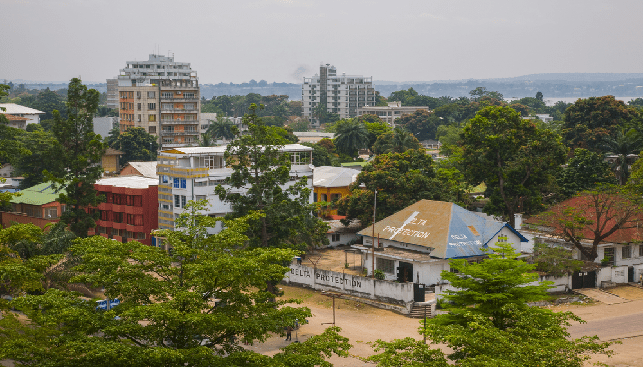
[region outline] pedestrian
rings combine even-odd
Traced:
[[[286,329],[286,337],[285,341],[291,341],[291,333],[293,329],[291,326],[287,326]]]

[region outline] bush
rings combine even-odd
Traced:
[[[376,279],[380,280],[384,280],[385,278],[385,274],[382,270],[376,269],[374,273]]]

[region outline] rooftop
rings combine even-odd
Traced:
[[[223,154],[226,150],[228,146],[224,146],[208,147],[179,147],[167,150],[161,151],[161,153],[170,154],[184,155],[197,154]],[[295,151],[311,151],[314,149],[300,144],[285,144],[281,150],[286,152]]]
[[[483,249],[492,238],[504,227],[508,227],[520,237],[522,242],[528,242],[525,238],[507,224],[488,218],[484,218],[453,203],[428,200],[422,200],[380,221],[375,224],[375,233],[379,234],[380,238],[398,242],[412,244],[431,249],[431,256],[439,258],[454,258],[484,255]],[[374,227],[370,226],[357,233],[370,238]]]
[[[158,163],[157,161],[152,161],[148,162],[129,162],[128,165],[135,169],[144,177],[153,178],[158,179],[156,168]]]
[[[11,203],[18,204],[39,205],[43,205],[57,201],[58,197],[61,192],[65,192],[63,188],[59,191],[55,191],[52,187],[52,182],[46,182],[34,186],[20,191],[21,196],[13,197],[10,201]]]
[[[159,182],[158,179],[140,176],[115,176],[117,177],[104,178],[96,181],[96,185],[108,186],[139,189],[144,189],[150,186],[157,186]]]
[[[359,172],[351,168],[340,167],[322,166],[313,168],[313,187],[346,187],[355,181]]]
[[[19,105],[18,105],[14,103],[0,103],[0,112],[4,107],[5,109],[2,113],[9,114],[43,114],[46,113],[32,108]]]

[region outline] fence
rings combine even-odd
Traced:
[[[414,298],[413,287],[413,283],[400,283],[357,276],[327,270],[315,269],[307,266],[295,264],[291,264],[289,272],[284,279],[285,283],[311,288],[317,290],[332,291],[372,300],[406,306],[413,302]]]

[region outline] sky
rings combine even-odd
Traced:
[[[531,0],[406,0],[391,1],[371,0],[153,0],[0,0],[0,80],[66,81],[79,76],[86,82],[100,82],[116,76],[128,61],[147,60],[149,53],[174,54],[175,61],[191,63],[201,83],[242,83],[254,79],[258,81],[298,83],[318,72],[320,63],[335,65],[339,73],[372,76],[374,80],[415,81],[503,78],[539,73],[643,73],[643,27],[640,23],[643,15],[643,0]]]

